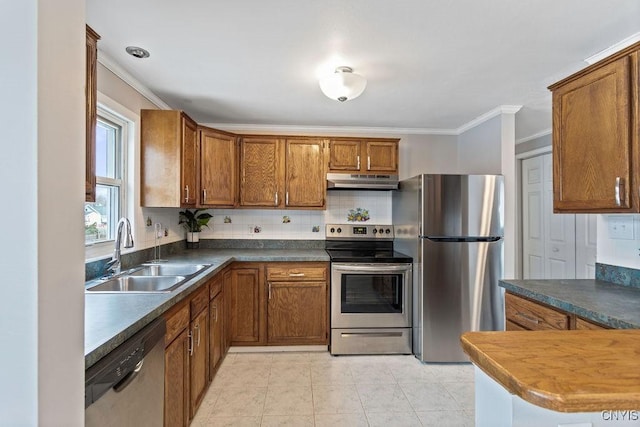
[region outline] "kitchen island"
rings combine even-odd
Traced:
[[[476,425],[496,427],[505,426],[592,426],[640,426],[640,330],[626,330],[574,331],[535,331],[469,332],[462,335],[461,340],[462,347],[476,367]]]

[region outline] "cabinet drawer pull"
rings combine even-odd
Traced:
[[[277,208],[278,204],[278,192],[275,192],[275,204],[274,204]]]
[[[271,282],[268,282],[268,299],[271,300],[272,288]]]
[[[371,165],[370,156],[367,156],[367,170],[371,170]]]
[[[189,331],[188,337],[189,339],[189,343],[188,352],[190,356],[193,356],[194,350],[194,346],[193,335],[192,331]]]
[[[197,324],[196,323],[195,328],[197,331],[197,347],[200,347],[200,344],[201,336],[199,324]]]
[[[357,158],[357,168],[355,169],[360,170],[361,165],[360,160],[360,155],[358,155]]]
[[[306,274],[302,272],[300,273],[289,273],[289,277],[304,277],[305,275]]]
[[[516,315],[526,320],[535,324],[539,324],[539,319],[533,317],[521,312],[516,312]]]

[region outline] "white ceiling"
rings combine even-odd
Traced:
[[[584,59],[640,31],[640,0],[237,0],[233,1],[210,0],[87,0],[87,22],[102,36],[98,48],[172,107],[184,110],[199,123],[310,126],[380,127],[419,132],[453,131],[501,105],[524,105],[516,117],[517,140],[547,131],[551,126],[551,98],[546,86],[586,66]],[[342,103],[325,98],[318,87],[318,77],[344,64],[368,79],[368,86],[358,99]],[[137,45],[150,50],[151,58],[140,60],[125,54],[125,46]]]

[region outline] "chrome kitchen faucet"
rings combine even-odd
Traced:
[[[131,229],[131,225],[129,221],[126,217],[122,217],[119,221],[117,225],[115,246],[114,253],[111,260],[105,265],[106,275],[112,275],[119,274],[121,270],[121,263],[120,259],[121,253],[121,238],[123,226],[124,226],[126,234],[124,244],[124,248],[132,248],[134,245]]]

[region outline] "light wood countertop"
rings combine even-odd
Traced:
[[[510,392],[535,405],[560,412],[591,412],[605,410],[640,410],[640,329],[623,330],[528,331],[484,332],[469,332],[461,335],[461,344],[473,363]]]

